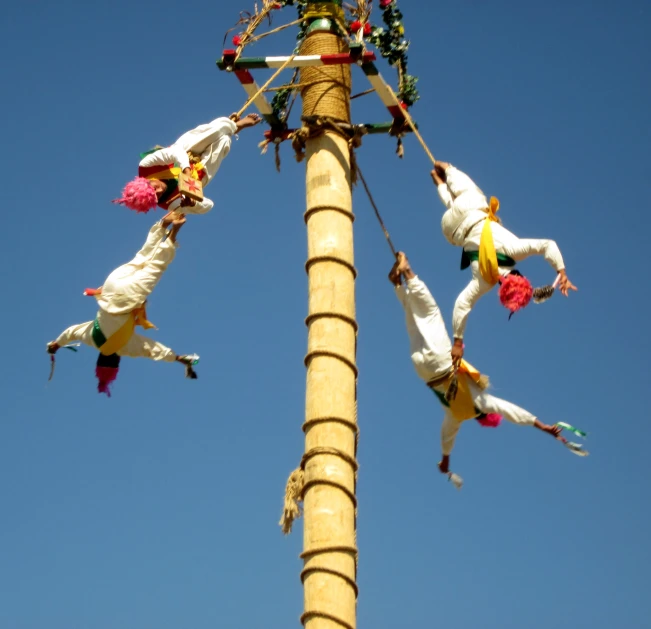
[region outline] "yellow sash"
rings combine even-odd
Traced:
[[[149,172],[146,177],[148,179],[164,180],[171,179],[178,179],[180,174],[182,171],[180,167],[176,166],[172,166],[171,168],[165,167],[161,167],[162,169],[158,171]],[[201,161],[198,160],[190,164],[192,178],[196,180],[201,180],[201,175],[205,173],[205,168]]]
[[[136,326],[140,326],[147,330],[155,327],[147,318],[145,304],[131,311],[127,320],[116,332],[112,334],[100,348],[102,354],[107,356],[116,353],[126,345],[134,333]]]
[[[464,421],[476,417],[478,413],[475,407],[469,385],[468,377],[481,387],[480,380],[482,376],[480,372],[465,360],[462,360],[457,373],[457,383],[458,387],[455,399],[448,401],[449,407],[452,414],[458,421]],[[452,377],[452,375],[446,382],[446,389]]]
[[[491,222],[500,222],[496,215],[499,208],[499,200],[495,197],[491,197],[487,217],[484,223],[480,241],[479,254],[479,266],[480,272],[484,280],[491,285],[495,285],[500,279],[498,263],[491,226]]]

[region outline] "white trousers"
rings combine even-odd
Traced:
[[[204,185],[211,181],[217,172],[224,158],[229,154],[233,135],[237,128],[234,122],[227,118],[221,117],[209,123],[200,125],[194,129],[183,134],[174,144],[181,146],[185,152],[189,150],[200,157],[202,162],[205,167],[207,175],[207,180]]]
[[[426,383],[449,372],[452,367],[451,344],[440,309],[424,282],[417,277],[406,282],[406,287],[400,286],[396,288],[396,293],[405,311],[407,329],[409,337],[412,362],[417,373]],[[471,382],[469,384],[475,407],[482,413],[497,413],[514,424],[531,426],[536,419],[534,415],[512,403],[489,394]],[[455,419],[447,407],[445,412],[441,430],[441,443],[443,454],[450,454],[462,422]],[[445,387],[440,387],[438,391],[445,394]]]
[[[163,241],[165,230],[160,223],[156,223],[150,230],[144,245],[131,261],[119,267],[109,275],[102,288],[102,294],[96,298],[100,307],[97,316],[98,323],[104,335],[107,339],[124,324],[133,310],[144,304],[175,255],[175,245],[168,239]],[[175,361],[176,354],[169,348],[144,336],[134,333],[128,343],[117,353],[122,356],[142,357],[169,362]],[[92,347],[96,347],[92,337],[93,321],[69,327],[55,341],[62,346],[74,342],[81,342]]]

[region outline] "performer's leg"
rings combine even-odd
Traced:
[[[447,185],[454,197],[457,197],[466,192],[471,191],[476,191],[483,195],[483,193],[474,181],[465,173],[451,165],[447,167],[445,172]]]
[[[190,150],[198,155],[202,155],[208,149],[210,145],[219,140],[220,137],[225,134],[229,136],[235,133],[236,127],[235,123],[227,118],[222,117],[214,120],[209,123],[200,125],[184,134],[174,143],[183,147],[186,151]]]
[[[160,280],[164,272],[176,255],[176,235],[187,219],[183,216],[172,221],[172,229],[167,239],[159,244],[145,264],[138,268],[128,277],[123,279],[121,288],[123,293],[134,298],[134,302],[144,303]]]
[[[145,243],[132,260],[114,270],[107,278],[103,286],[103,291],[107,293],[121,292],[121,284],[124,279],[131,276],[149,260],[162,240],[165,234],[165,228],[161,222],[157,222],[150,229]]]

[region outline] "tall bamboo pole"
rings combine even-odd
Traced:
[[[306,142],[306,182],[308,254],[307,269],[309,284],[308,349],[305,362],[307,369],[304,474],[304,543],[302,580],[304,584],[304,613],[301,619],[306,629],[355,629],[357,589],[356,580],[356,443],[357,433],[356,400],[356,356],[355,281],[350,157],[347,139],[328,131]],[[350,66],[332,66],[302,69],[301,78],[304,115],[319,115],[350,123]],[[327,54],[347,51],[346,43],[337,35],[329,32],[318,32],[307,35],[300,54]]]

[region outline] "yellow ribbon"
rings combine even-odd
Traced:
[[[127,321],[114,333],[107,340],[100,349],[100,353],[107,356],[116,353],[120,350],[127,344],[134,333],[136,326],[140,326],[147,330],[155,327],[147,318],[145,305],[144,304],[130,312]]]
[[[479,254],[479,266],[480,272],[484,280],[491,285],[495,285],[500,279],[498,263],[491,226],[491,222],[499,222],[499,218],[496,215],[499,208],[499,200],[495,197],[491,197],[486,219],[483,228],[480,241]]]

